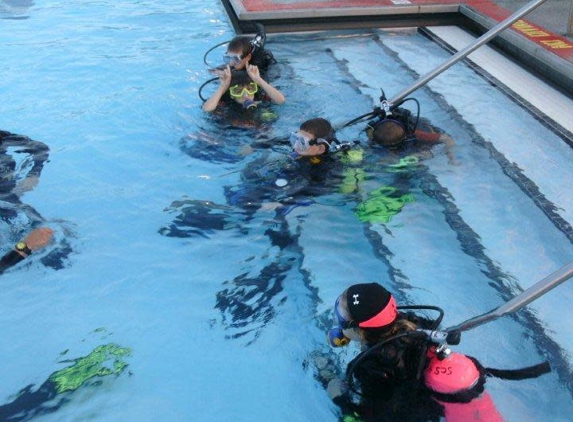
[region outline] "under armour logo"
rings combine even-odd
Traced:
[[[358,305],[359,303],[358,299],[359,295],[360,294],[354,294],[353,296],[354,300],[353,303],[354,305]]]

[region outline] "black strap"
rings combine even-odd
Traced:
[[[551,371],[551,367],[547,361],[546,361],[539,364],[527,367],[516,369],[506,369],[484,368],[486,375],[496,377],[501,379],[514,380],[520,380],[534,378],[538,377]]]

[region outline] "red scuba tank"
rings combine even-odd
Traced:
[[[457,353],[452,353],[441,361],[434,352],[430,352],[428,365],[424,375],[425,384],[430,390],[437,393],[433,398],[444,407],[444,414],[446,422],[467,422],[471,421],[490,422],[503,422],[503,418],[496,408],[490,396],[486,391],[479,394],[479,387],[483,388],[483,383],[479,386],[482,375],[472,360],[467,356]],[[469,397],[469,400],[462,400],[457,397]],[[472,389],[478,390],[472,396]]]

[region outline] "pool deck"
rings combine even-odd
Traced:
[[[299,0],[222,0],[234,23],[238,32],[250,32],[239,27],[256,21],[264,24],[268,33],[279,32],[308,31],[323,29],[422,27],[454,26],[465,27],[476,33],[483,33],[503,20],[528,3],[528,0],[402,0],[321,0],[317,1]],[[493,45],[499,47],[523,64],[534,69],[541,75],[551,80],[569,96],[573,96],[573,37],[566,36],[569,22],[569,9],[573,4],[570,0],[548,0],[523,19],[519,20],[492,41]]]

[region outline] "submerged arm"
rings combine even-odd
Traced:
[[[448,160],[449,164],[453,165],[457,164],[453,150],[455,143],[454,139],[449,135],[444,133],[442,133],[438,141],[444,144],[445,145],[446,155],[448,156]]]

